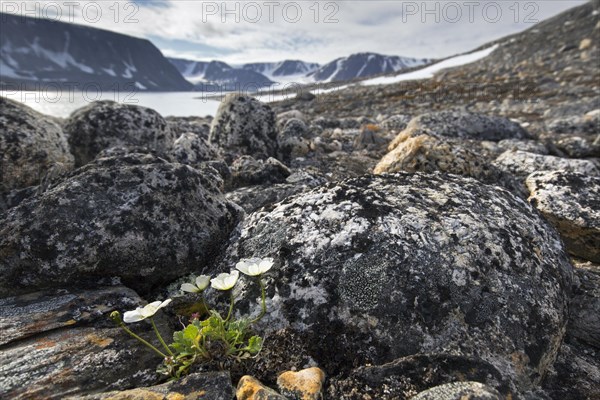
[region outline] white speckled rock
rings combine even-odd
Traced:
[[[91,161],[103,150],[110,147],[127,146],[143,146],[161,153],[166,153],[172,146],[175,139],[175,135],[164,118],[152,109],[126,104],[121,104],[111,101],[99,101],[90,104],[72,113],[65,124],[65,132],[69,137],[69,144],[74,155],[76,165],[81,166]]]
[[[62,130],[54,121],[24,105],[0,96],[0,192],[7,192],[14,189],[19,189],[39,184],[49,168],[59,165],[66,171],[72,169],[74,160]]]
[[[569,159],[546,155],[537,154],[521,151],[507,151],[502,154],[494,161],[494,165],[503,170],[511,173],[518,177],[525,178],[530,174],[539,171],[551,171],[562,170],[568,172],[576,172],[596,176],[600,173],[594,163],[588,160]]]
[[[237,155],[250,155],[259,159],[263,159],[276,156],[277,148],[277,134],[275,116],[270,107],[251,97],[238,94],[229,94],[222,101],[212,123],[208,142],[220,148],[234,157]]]
[[[69,287],[73,285],[95,286],[100,279],[119,277],[129,286],[137,290],[145,291],[155,285],[173,280],[208,262],[210,256],[227,237],[239,220],[241,209],[223,197],[219,189],[222,183],[215,169],[209,167],[195,169],[185,165],[169,163],[151,155],[132,154],[122,157],[102,158],[75,171],[68,177],[37,196],[27,199],[8,211],[0,224],[0,295],[53,287]]]
[[[197,134],[192,132],[188,132],[182,134],[174,143],[172,150],[170,152],[175,161],[184,164],[195,166],[200,164],[205,161],[218,160],[220,157],[218,150],[208,143],[209,142]]]
[[[247,217],[220,270],[226,270],[240,257],[275,257],[277,263],[268,275],[267,302],[269,312],[257,327],[267,331],[289,326],[313,336],[309,341],[316,362],[333,375],[343,366],[368,362],[379,363],[410,354],[445,351],[455,354],[477,356],[491,363],[523,389],[536,384],[553,361],[564,333],[572,269],[558,234],[529,204],[506,191],[471,179],[450,175],[418,173],[363,177],[331,184],[285,200],[267,212],[257,212]],[[244,299],[238,305],[239,312],[251,312],[257,305]],[[256,299],[260,295],[254,283],[246,287]]]
[[[585,174],[571,173],[559,171],[539,172],[531,174],[526,180],[526,184],[531,193],[529,200],[548,220],[554,224],[563,237],[568,251],[575,256],[598,263],[600,259],[600,177]]]

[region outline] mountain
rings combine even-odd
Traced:
[[[296,76],[306,76],[320,67],[320,65],[316,63],[310,63],[298,60],[285,60],[285,61],[270,63],[254,63],[246,64],[241,68],[263,74],[268,77],[272,78]]]
[[[170,58],[168,59],[187,80],[195,85],[197,89],[205,91],[218,90],[250,90],[262,88],[269,86],[274,83],[267,77],[257,72],[240,68],[235,68],[221,61],[213,61],[207,62],[186,60],[182,59]]]
[[[190,90],[192,86],[150,41],[99,29],[72,24],[0,13],[0,20],[2,24],[2,34],[0,38],[0,87],[13,87],[17,85],[24,89],[34,89],[42,87],[74,87],[84,88],[87,84],[104,90],[131,90],[134,86],[137,90],[160,91],[181,91]]]
[[[397,72],[402,70],[417,67],[428,63],[432,60],[410,58],[395,56],[389,56],[373,53],[357,53],[347,57],[339,58],[321,67],[311,74],[315,81],[324,81],[328,82],[335,81],[342,81],[388,73]]]

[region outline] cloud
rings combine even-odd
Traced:
[[[299,1],[234,1],[226,2],[169,0],[165,1],[136,0],[131,2],[80,1],[77,7],[63,8],[62,21],[79,23],[152,40],[165,54],[196,59],[209,59],[218,58],[231,63],[280,60],[290,58],[325,63],[342,56],[365,51],[416,57],[439,58],[471,50],[487,42],[531,27],[537,21],[545,19],[569,8],[583,4],[585,0],[514,2],[488,0],[478,1],[337,1],[333,2]],[[43,18],[43,3],[38,1],[13,2],[21,9],[36,7]],[[101,11],[100,19],[90,18],[98,7]],[[65,5],[59,1],[51,3]]]

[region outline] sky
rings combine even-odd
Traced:
[[[0,0],[0,11],[82,24],[151,40],[166,56],[198,60],[219,60],[234,64],[294,59],[322,63],[357,52],[370,52],[419,58],[440,58],[472,50],[489,41],[530,28],[536,23],[570,8],[583,4],[586,0],[549,0],[541,1],[511,0],[449,1],[358,0],[346,1],[201,1],[197,0],[73,1],[20,1]]]

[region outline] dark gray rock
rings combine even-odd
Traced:
[[[441,111],[421,115],[412,119],[403,132],[412,136],[417,136],[423,134],[428,134],[432,136],[437,137],[499,141],[507,139],[532,139],[531,135],[517,123],[503,117],[491,116],[480,114],[460,112],[461,111]]]
[[[60,126],[51,119],[17,102],[0,96],[0,192],[6,192],[39,184],[49,168],[59,165],[66,170],[72,169],[74,161],[66,139]]]
[[[600,147],[599,134],[587,135],[580,134],[578,135],[561,135],[552,137],[552,144],[565,155],[572,158],[577,158],[600,157]]]
[[[477,382],[456,382],[438,386],[421,393],[411,399],[412,400],[504,400],[504,397],[500,395],[497,391],[490,387]]]
[[[600,172],[593,162],[587,160],[569,159],[547,155],[536,154],[522,151],[506,151],[497,158],[494,162],[495,166],[518,177],[524,178],[532,173],[540,171],[556,171],[575,172],[590,175],[599,176]]]
[[[65,133],[69,136],[69,143],[75,158],[76,166],[83,166],[93,159],[103,150],[110,147],[145,146],[162,154],[167,152],[172,147],[175,137],[166,121],[162,116],[152,109],[109,101],[99,101],[75,111],[66,122],[64,126]]]
[[[572,341],[565,341],[561,347],[557,359],[544,380],[543,385],[545,392],[554,400],[594,400],[600,398],[600,351],[596,348]]]
[[[271,157],[264,161],[255,159],[250,156],[243,156],[236,159],[232,164],[230,169],[232,174],[231,184],[233,188],[237,188],[246,186],[279,183],[285,182],[285,179],[292,173],[287,167],[278,160]]]
[[[600,267],[588,264],[578,264],[575,270],[578,284],[574,291],[569,310],[570,312],[569,323],[567,327],[567,334],[583,342],[600,350]]]
[[[278,184],[270,184],[242,187],[225,194],[226,198],[242,207],[246,213],[250,213],[263,207],[267,207],[279,202],[293,195],[307,191],[321,185],[327,181],[324,177],[318,174],[305,171],[300,171],[294,173],[287,178],[284,183]]]
[[[549,132],[560,134],[598,134],[600,131],[600,109],[599,109],[589,112],[584,115],[574,115],[553,119],[547,123],[547,128]]]
[[[228,372],[205,372],[190,374],[177,381],[172,381],[159,385],[134,389],[96,394],[77,398],[81,400],[133,400],[137,399],[142,400],[176,399],[195,400],[231,400],[234,396],[234,389]]]
[[[296,158],[306,156],[310,150],[310,144],[309,139],[311,135],[309,130],[305,123],[300,119],[292,118],[287,121],[279,134],[277,138],[278,144],[278,154],[280,159],[285,160],[292,160]]]
[[[331,374],[356,362],[380,363],[411,354],[446,351],[452,354],[479,357],[493,365],[520,388],[525,389],[537,384],[553,361],[564,333],[572,270],[558,234],[529,204],[505,191],[473,180],[450,175],[399,174],[387,176],[368,176],[325,186],[281,202],[269,212],[256,212],[247,218],[229,250],[222,269],[228,269],[239,257],[272,256],[278,261],[269,273],[267,303],[270,311],[257,328],[266,331],[291,326],[312,335],[311,345],[315,346],[315,361]],[[247,312],[256,304],[244,300],[239,303],[239,312]],[[260,295],[254,285],[248,285],[250,298]]]
[[[154,370],[162,359],[115,326],[108,316],[113,310],[131,310],[143,303],[136,292],[121,286],[88,291],[80,290],[66,290],[55,292],[39,292],[0,300],[0,327],[3,333],[0,357],[0,397],[8,399],[30,399],[34,398],[63,399],[70,395],[81,395],[102,390],[116,390],[138,385],[155,384],[159,377]],[[154,335],[149,324],[140,323],[129,328],[149,339]],[[171,332],[162,331],[166,338]]]
[[[558,171],[551,172],[539,172],[531,174],[525,182],[530,192],[529,201],[557,228],[566,244],[566,248],[572,255],[598,263],[600,258],[600,176],[591,176],[587,174]]]
[[[380,128],[376,125],[366,125],[355,138],[353,142],[353,150],[363,150],[376,151],[380,150],[386,146],[388,141],[381,135]]]
[[[405,129],[412,118],[410,115],[402,114],[397,114],[399,115],[394,115],[386,119],[381,122],[381,126],[385,129],[392,131],[399,132]]]
[[[79,285],[97,285],[99,280],[119,277],[134,289],[145,291],[157,284],[168,282],[189,272],[208,262],[238,221],[240,209],[224,199],[219,189],[222,182],[217,172],[211,167],[196,169],[180,164],[172,164],[150,155],[132,154],[121,158],[102,158],[73,172],[68,178],[37,196],[27,200],[7,212],[0,228],[0,294],[4,295],[43,288]]]
[[[332,378],[328,390],[328,397],[337,399],[354,400],[362,399],[375,400],[406,400],[426,390],[459,381],[475,381],[484,383],[491,391],[508,398],[518,395],[511,383],[503,377],[501,372],[489,363],[474,357],[470,357],[441,354],[419,354],[411,356],[404,357],[382,365],[364,366],[355,369],[345,378]]]
[[[532,153],[547,155],[548,151],[547,147],[542,143],[538,141],[532,140],[509,139],[505,139],[498,142],[497,144],[502,153],[505,151],[518,151],[516,150],[524,151]]]
[[[277,148],[277,133],[275,119],[275,115],[269,106],[253,98],[237,94],[228,94],[222,101],[212,123],[209,138],[209,143],[220,148],[231,155],[249,155],[259,159],[265,159],[272,156],[276,156]]]

